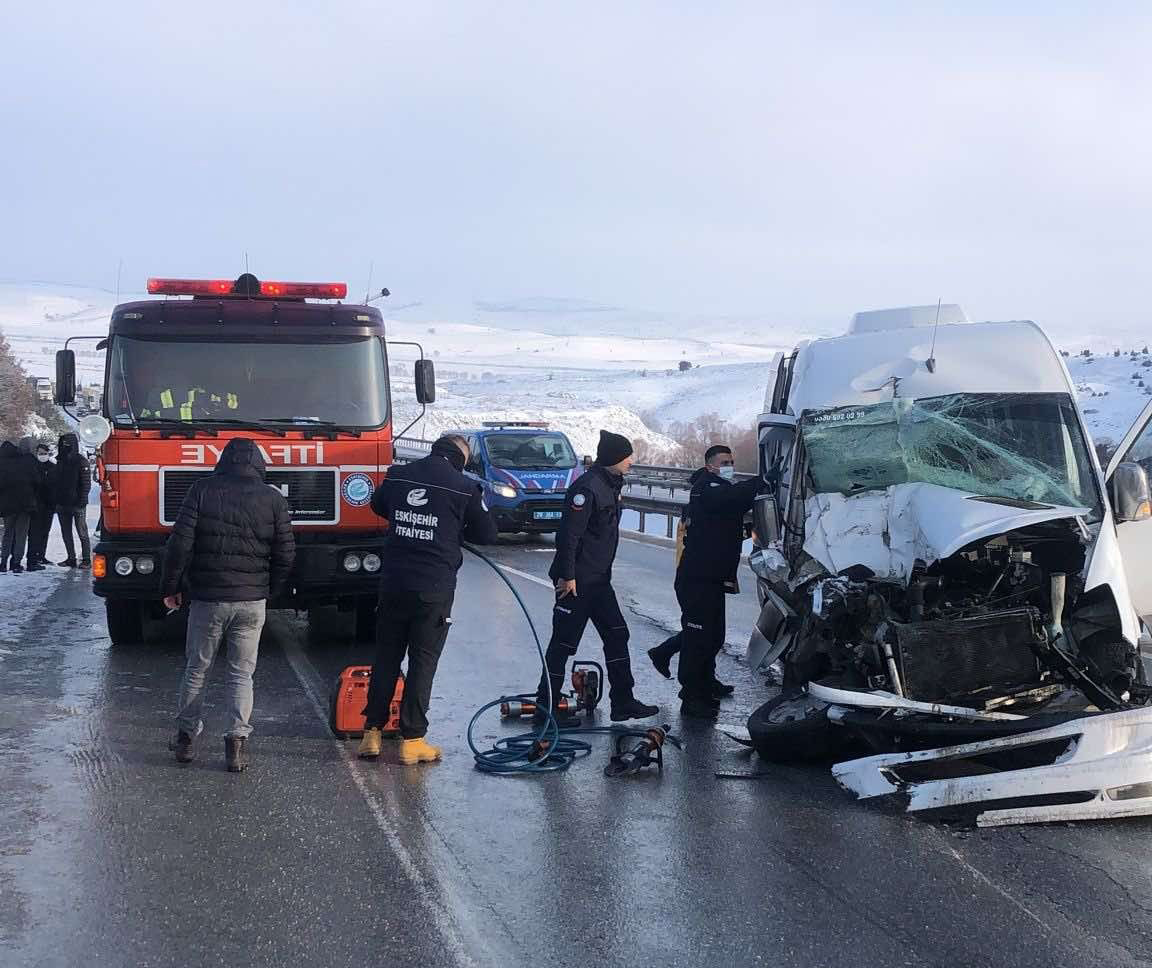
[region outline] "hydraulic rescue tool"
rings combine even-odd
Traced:
[[[651,732],[660,732],[658,748],[666,741],[673,741],[666,726],[656,731],[616,726],[587,726],[561,730],[551,711],[553,707],[565,711],[576,708],[591,712],[602,698],[604,675],[602,667],[596,662],[576,662],[573,667],[573,697],[559,697],[553,702],[550,680],[545,671],[543,677],[547,693],[546,719],[536,730],[499,739],[490,749],[482,750],[477,746],[474,733],[478,721],[490,709],[500,707],[505,718],[517,718],[528,713],[524,706],[536,707],[536,695],[505,696],[484,704],[474,714],[468,725],[467,738],[477,768],[483,772],[507,775],[547,773],[566,770],[576,759],[591,754],[591,744],[576,735],[587,734],[604,734],[616,737],[618,756],[624,739],[631,737],[652,743]],[[530,612],[520,594],[498,565],[472,546],[464,545],[467,550],[485,562],[508,588],[521,608],[533,637],[542,671],[546,670],[544,649]],[[629,753],[639,759],[647,757],[636,769],[651,762],[661,762],[659,753],[649,750],[645,755],[639,745]]]
[[[555,709],[563,714],[572,715],[584,712],[590,717],[603,697],[604,670],[600,664],[594,661],[578,661],[573,663],[571,676],[572,692],[556,700]],[[507,719],[532,717],[537,709],[535,694],[524,694],[516,696],[502,697],[500,708],[501,717]]]
[[[615,777],[632,775],[654,764],[658,770],[663,770],[663,745],[669,743],[680,749],[682,747],[679,739],[670,733],[671,726],[666,725],[653,727],[643,733],[640,741],[629,750],[624,750],[624,744],[628,736],[619,735],[616,740],[616,753],[604,770],[605,777]]]

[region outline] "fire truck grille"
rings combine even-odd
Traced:
[[[294,523],[335,523],[337,519],[337,474],[335,470],[291,470],[269,469],[266,473],[266,482],[286,495]],[[178,511],[193,483],[211,471],[197,470],[168,470],[163,472],[162,495],[164,522],[170,524],[175,521]]]

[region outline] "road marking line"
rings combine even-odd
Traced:
[[[422,891],[424,901],[439,914],[440,931],[447,945],[458,957],[461,963],[477,965],[457,932],[457,924],[451,913],[433,894],[436,888],[445,888],[443,884],[429,885],[377,798],[356,766],[356,761],[345,743],[330,735],[331,744],[338,752],[368,808],[378,828],[383,834],[405,873]],[[311,663],[294,642],[282,639],[281,646],[292,670],[321,723],[328,730],[328,713],[311,680],[312,676],[319,677]],[[443,895],[451,894],[450,890],[442,890]]]
[[[961,867],[965,870],[975,879],[993,890],[1023,913],[1049,934],[1053,933],[1053,929],[1021,901],[999,885],[961,856],[959,852],[951,845],[944,845]]]
[[[522,578],[537,584],[554,590],[555,586],[550,580],[542,579],[536,576],[507,565],[497,562],[497,567],[504,571]]]

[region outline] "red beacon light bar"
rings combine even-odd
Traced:
[[[257,297],[292,299],[316,298],[321,299],[344,299],[347,295],[347,283],[275,282],[261,282],[250,276],[247,281],[242,277],[236,280],[209,280],[149,278],[147,284],[148,294],[175,296]]]

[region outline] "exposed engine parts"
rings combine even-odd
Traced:
[[[834,577],[820,577],[793,592],[782,588],[794,606],[794,637],[782,654],[786,687],[819,681],[852,688],[883,690],[920,701],[956,703],[981,708],[1037,704],[1072,683],[1100,708],[1119,708],[1129,701],[1137,680],[1134,649],[1099,629],[1099,623],[1080,621],[1077,610],[1081,601],[1091,609],[1091,595],[1083,597],[1084,537],[1073,521],[1061,520],[982,540],[926,568],[918,567],[907,584],[878,580],[859,567]]]

